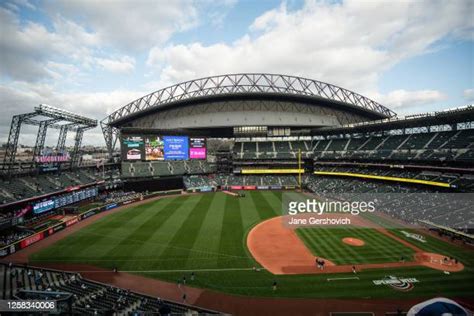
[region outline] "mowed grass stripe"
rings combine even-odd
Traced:
[[[279,200],[279,201],[281,205],[282,200],[282,196],[283,192],[281,191],[277,191],[271,190],[273,191],[268,191],[275,196],[275,198]]]
[[[310,229],[308,232],[310,237],[317,243],[321,243],[327,246],[330,251],[330,257],[326,259],[333,261],[330,258],[337,258],[337,261],[340,261],[349,256],[342,248],[337,235],[335,235],[337,228],[329,229],[331,228],[324,228],[322,229]]]
[[[253,198],[248,196],[250,194],[250,196],[254,194],[251,190],[249,194],[247,194],[245,198],[239,198],[240,209],[242,213],[242,223],[243,227],[249,227],[261,221],[260,215],[255,204],[254,203]]]
[[[32,256],[32,260],[47,260],[51,262],[72,258],[73,259],[80,259],[81,254],[85,254],[88,256],[95,256],[96,254],[97,246],[102,242],[106,242],[110,239],[109,236],[114,236],[115,232],[123,226],[123,223],[140,215],[140,211],[139,210],[148,208],[151,203],[146,203],[138,206],[129,208],[108,216],[102,218],[91,225],[85,227],[79,231],[55,243],[55,247],[49,247],[40,251]],[[95,233],[100,231],[100,234]]]
[[[141,208],[134,211],[138,212],[133,217],[128,220],[124,220],[121,226],[114,229],[113,233],[109,233],[103,238],[104,232],[101,228],[96,228],[93,230],[81,233],[90,235],[94,237],[103,237],[98,241],[96,242],[95,251],[91,251],[91,249],[85,249],[75,255],[86,258],[93,258],[97,260],[100,260],[104,258],[114,258],[116,254],[123,254],[123,249],[119,247],[123,245],[127,246],[127,242],[131,244],[136,244],[136,241],[132,240],[127,240],[127,238],[131,238],[131,234],[145,222],[156,216],[156,208],[162,207],[168,203],[168,201],[164,201],[160,202],[156,201],[157,202],[148,204],[146,208]]]
[[[343,235],[340,237],[343,238],[350,237],[357,238],[365,242],[365,245],[361,247],[356,247],[348,245],[345,245],[345,247],[349,248],[360,248],[360,253],[362,253],[365,259],[363,263],[367,263],[376,261],[387,262],[391,261],[389,256],[384,252],[383,247],[379,238],[384,235],[382,235],[374,237],[375,230],[363,228],[348,228],[342,229]]]
[[[346,244],[341,240],[345,237],[345,232],[340,228],[327,228],[324,232],[331,235],[328,239],[328,244],[332,246],[332,249],[337,249],[338,257],[338,261],[345,264],[358,263],[365,263],[369,262],[369,261],[364,251],[366,249],[354,249],[354,247]]]
[[[367,263],[371,261],[367,257],[366,253],[367,249],[366,247],[355,247],[346,244],[341,240],[346,237],[351,237],[353,229],[347,229],[342,227],[338,228],[340,227],[332,229],[332,230],[336,230],[333,234],[333,239],[336,248],[337,246],[342,252],[340,259],[341,261],[345,261],[345,263]],[[327,230],[331,230],[330,228]]]
[[[106,262],[102,265],[108,265],[110,268],[114,261],[110,261],[110,259],[116,260],[114,264],[122,270],[133,270],[154,268],[156,266],[155,261],[159,260],[150,250],[159,242],[154,235],[173,215],[178,210],[181,203],[189,198],[188,196],[174,199],[159,212],[154,216],[141,224],[138,228],[134,229],[131,235],[125,240],[121,242],[121,248],[117,248],[117,254],[101,258]],[[147,251],[143,251],[143,249],[147,249]]]
[[[260,192],[270,206],[271,208],[274,212],[276,216],[279,216],[283,214],[282,209],[282,204],[281,200],[278,195],[274,194],[274,192],[272,191],[260,191]]]
[[[318,256],[324,257],[330,260],[338,259],[339,256],[335,254],[333,248],[329,244],[325,242],[326,237],[327,236],[320,231],[316,229],[306,228],[308,229],[301,229],[309,245],[309,249]],[[311,230],[315,230],[312,235]],[[316,239],[314,235],[317,235]],[[314,247],[314,251],[312,251],[313,249]]]
[[[103,254],[101,258],[108,258],[124,260],[124,258],[131,258],[143,243],[151,239],[152,235],[149,230],[152,228],[158,230],[165,220],[171,216],[176,207],[174,203],[176,200],[176,196],[160,203],[155,203],[145,210],[136,210],[142,213],[142,216],[138,218],[140,221],[139,225],[134,225],[136,218],[126,223],[123,227],[123,233],[119,236],[123,237],[115,243],[110,243],[110,248],[107,252]]]
[[[242,219],[240,205],[238,198],[227,195],[225,202],[225,211],[222,223],[223,229],[221,233],[219,245],[219,255],[217,265],[217,267],[222,268],[233,266],[238,266],[239,259],[227,256],[225,255],[242,256],[246,256],[244,249],[242,237],[244,234],[244,229],[242,225]]]
[[[219,193],[212,194],[213,198],[206,215],[200,230],[197,236],[194,245],[194,249],[198,250],[209,251],[210,253],[206,254],[205,252],[199,253],[191,253],[187,261],[186,266],[190,268],[215,268],[217,265],[218,255],[215,255],[218,251],[221,233],[222,231],[223,218],[225,213],[225,200],[227,195],[219,192]]]
[[[366,230],[361,230],[362,236],[368,236],[364,238],[367,238],[373,245],[373,247],[379,255],[383,260],[387,260],[392,262],[399,261],[401,256],[405,257],[406,259],[410,258],[413,251],[409,248],[403,245],[390,237],[383,234],[375,230],[371,230],[365,229]],[[377,260],[379,258],[374,255],[374,260]]]
[[[271,205],[264,196],[264,191],[252,191],[250,195],[257,210],[260,215],[260,218],[263,220],[268,219],[275,216],[276,215],[280,215],[277,210],[274,209],[274,206]]]
[[[377,261],[379,260],[398,261],[403,253],[404,258],[405,257],[404,253],[409,254],[409,248],[405,247],[401,244],[393,239],[377,231],[365,229],[360,229],[361,236],[364,236],[368,241],[374,245],[374,248],[380,257],[373,256],[373,259]],[[407,252],[402,251],[402,247],[406,248]]]
[[[135,257],[139,256],[151,259],[142,263],[140,267],[143,270],[164,269],[168,269],[168,264],[172,264],[173,268],[180,269],[184,268],[184,261],[179,262],[176,266],[174,262],[176,259],[163,257],[162,255],[168,248],[172,247],[181,248],[170,243],[173,239],[178,231],[189,216],[191,212],[200,199],[200,195],[192,195],[194,196],[179,197],[174,203],[169,215],[166,219],[163,219],[157,227],[148,232],[151,236],[150,240],[146,243],[142,244],[136,252]]]
[[[297,229],[297,233],[303,241],[309,250],[316,256],[322,257],[332,261],[334,261],[338,259],[329,245],[322,240],[315,240],[313,236],[309,233],[310,229]]]
[[[192,254],[191,249],[192,251],[195,241],[195,237],[200,230],[213,199],[213,194],[203,194],[191,210],[188,216],[174,235],[173,239],[168,243],[174,247],[168,247],[162,252],[161,256],[171,260],[165,264],[171,268],[177,268],[173,263],[172,265],[173,259],[184,263],[189,260],[189,258]],[[207,251],[212,252],[209,248]],[[187,267],[187,264],[183,264]]]
[[[352,237],[360,239],[364,241],[365,245],[361,247],[356,247],[348,245],[343,245],[347,248],[358,248],[360,253],[363,254],[365,261],[364,263],[373,262],[394,262],[397,257],[392,254],[389,250],[388,252],[386,248],[394,245],[390,239],[384,235],[372,229],[366,228],[348,228],[346,233],[343,228],[342,232],[341,239],[347,237]]]

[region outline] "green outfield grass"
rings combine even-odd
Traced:
[[[427,238],[428,242],[417,246],[428,251],[441,253],[459,258],[467,267],[463,272],[447,275],[440,271],[419,267],[390,270],[369,270],[357,274],[357,279],[327,281],[328,278],[340,278],[355,277],[351,274],[276,276],[265,271],[255,272],[251,267],[258,266],[246,248],[246,236],[252,227],[263,220],[280,215],[282,193],[274,191],[248,191],[245,198],[237,198],[221,193],[210,193],[166,198],[128,208],[103,218],[34,255],[29,259],[34,263],[85,263],[111,269],[115,266],[119,269],[173,282],[187,275],[188,283],[191,271],[196,272],[196,280],[189,285],[235,294],[257,296],[343,298],[407,297],[450,296],[474,297],[474,252],[447,244],[435,238]],[[322,230],[302,229],[298,233],[311,250],[338,263],[360,263],[397,261],[401,255],[411,256],[412,250],[374,231],[347,228],[347,230]],[[372,281],[389,275],[416,278],[420,281],[411,292],[399,292],[387,286],[375,286]],[[366,248],[360,251],[337,242],[346,236],[360,238],[367,242]],[[272,281],[277,281],[279,285],[277,292],[271,291]],[[325,240],[325,246],[319,245],[319,240]],[[398,236],[406,238],[397,231],[392,231]]]

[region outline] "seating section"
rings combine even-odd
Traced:
[[[124,315],[138,313],[143,313],[161,315],[195,315],[199,313],[216,314],[215,312],[203,310],[178,303],[167,301],[108,285],[97,283],[84,279],[78,274],[66,272],[0,263],[0,299],[55,299],[62,296],[72,297],[72,310],[74,315],[110,315],[114,313],[118,315]],[[67,313],[66,307],[61,313]]]
[[[298,186],[297,176],[283,176],[267,175],[261,176],[247,175],[243,176],[237,175],[217,174],[215,175],[206,175],[208,176],[198,175],[188,176],[184,177],[184,184],[187,189],[205,186]]]
[[[233,154],[235,160],[276,159],[296,159],[300,149],[304,158],[313,158],[317,160],[348,159],[382,161],[386,160],[399,161],[453,161],[474,162],[473,156],[474,144],[474,129],[444,132],[435,132],[415,134],[385,135],[373,135],[368,137],[346,138],[334,138],[314,140],[294,141],[235,142]]]
[[[94,168],[86,168],[73,171],[66,171],[59,174],[42,174],[35,176],[30,176],[14,177],[8,180],[6,179],[0,181],[0,204],[4,204],[32,197],[60,191],[69,186],[83,185],[96,182],[96,181],[111,177],[115,178],[119,178],[119,169],[115,167],[116,168],[108,168],[107,172]]]
[[[455,200],[452,195],[438,188],[425,186],[416,186],[386,181],[373,181],[365,179],[313,175],[305,178],[307,188],[318,195],[340,200],[376,200],[376,209],[386,213],[390,216],[411,224],[419,224],[426,221],[446,227],[450,227],[460,231],[468,231],[474,223],[474,214],[470,211],[472,207],[472,197],[460,194]],[[453,178],[449,175],[441,174],[437,175],[427,173],[415,174],[411,172],[402,172],[399,176],[423,178],[429,180],[436,179],[442,181],[451,181],[458,184],[462,181],[468,181],[473,190],[473,180],[465,177]],[[384,171],[380,174],[393,174],[389,171]]]
[[[205,174],[215,172],[215,165],[211,164],[203,160],[191,160],[187,161],[170,161],[148,162],[122,162],[122,175],[124,178],[139,177],[153,177],[172,176],[190,174]]]
[[[234,146],[233,153],[234,159],[285,159],[293,159],[297,158],[298,152],[302,152],[303,157],[311,157],[312,153],[310,141],[264,141],[260,142],[236,142]]]
[[[347,166],[337,166],[315,165],[314,170],[317,171],[338,172],[362,174],[393,177],[414,179],[439,182],[447,183],[459,190],[470,192],[474,191],[474,175],[450,172],[430,171],[424,171],[400,169],[375,167]]]

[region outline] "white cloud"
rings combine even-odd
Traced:
[[[463,91],[463,95],[465,100],[470,102],[474,101],[474,89],[472,88],[470,89],[466,89]]]
[[[203,11],[207,12],[207,18],[212,26],[218,28],[222,27],[229,12],[233,8],[237,2],[237,0],[222,0],[218,1],[208,0],[207,6]],[[200,4],[205,4],[205,1],[201,1]]]
[[[106,70],[111,72],[113,73],[124,74],[128,74],[134,71],[135,67],[135,59],[131,57],[127,56],[126,56],[116,59],[97,58],[96,61],[98,65],[99,65]]]
[[[49,62],[58,63],[54,60],[65,58],[79,64],[86,65],[91,54],[90,47],[97,44],[97,38],[92,34],[87,32],[80,26],[74,23],[60,19],[55,20],[54,24],[54,28],[58,32],[50,31],[44,26],[38,23],[28,22],[21,24],[18,17],[10,11],[0,7],[0,29],[2,30],[0,38],[0,58],[1,62],[0,75],[14,80],[37,81],[44,80],[55,76],[47,68]]]
[[[45,64],[45,69],[54,80],[71,80],[77,76],[78,76],[80,71],[79,68],[74,65],[75,64],[59,63],[51,61],[50,61]]]
[[[384,95],[374,95],[373,97],[386,106],[396,111],[399,109],[405,109],[409,107],[418,107],[424,105],[428,105],[448,99],[447,96],[441,92],[436,90],[424,90],[412,91],[400,90],[396,90]]]
[[[31,3],[30,1],[26,0],[14,0],[15,3],[19,6],[21,6],[31,10],[36,10],[36,6]]]
[[[2,97],[2,114],[0,117],[0,135],[2,135],[0,143],[6,142],[11,121],[12,115],[30,112],[41,103],[47,104],[89,117],[100,120],[118,108],[145,94],[145,91],[117,90],[102,92],[56,92],[53,86],[46,84],[16,82],[8,85],[0,85],[0,94]],[[85,144],[103,145],[104,141],[100,128],[98,128],[86,132],[84,140]],[[23,144],[33,144],[36,136],[35,129],[27,128],[22,130],[22,136],[21,140]]]
[[[147,64],[155,68],[162,86],[188,79],[216,74],[239,72],[264,72],[300,75],[336,84],[363,93],[377,90],[378,78],[386,70],[402,60],[425,52],[446,36],[472,30],[473,24],[471,17],[473,1],[436,2],[432,1],[397,1],[392,3],[368,1],[346,1],[342,4],[310,1],[302,9],[289,12],[284,4],[277,8],[269,11],[256,18],[247,34],[231,44],[221,43],[206,45],[199,42],[182,45],[157,46],[150,50]]]
[[[164,44],[174,33],[186,30],[198,24],[198,9],[195,1],[189,0],[176,0],[170,1],[166,0],[152,1],[145,0],[131,1],[116,1],[112,4],[108,1],[91,1],[61,0],[46,3],[47,11],[54,15],[58,14],[70,20],[79,21],[87,21],[87,25],[99,36],[103,44],[115,46],[127,51],[146,49],[154,45]]]

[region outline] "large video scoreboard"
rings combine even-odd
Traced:
[[[174,136],[140,135],[123,135],[121,141],[121,145],[122,161],[161,161],[178,160],[201,159],[206,159],[207,157],[206,139],[202,137]]]

